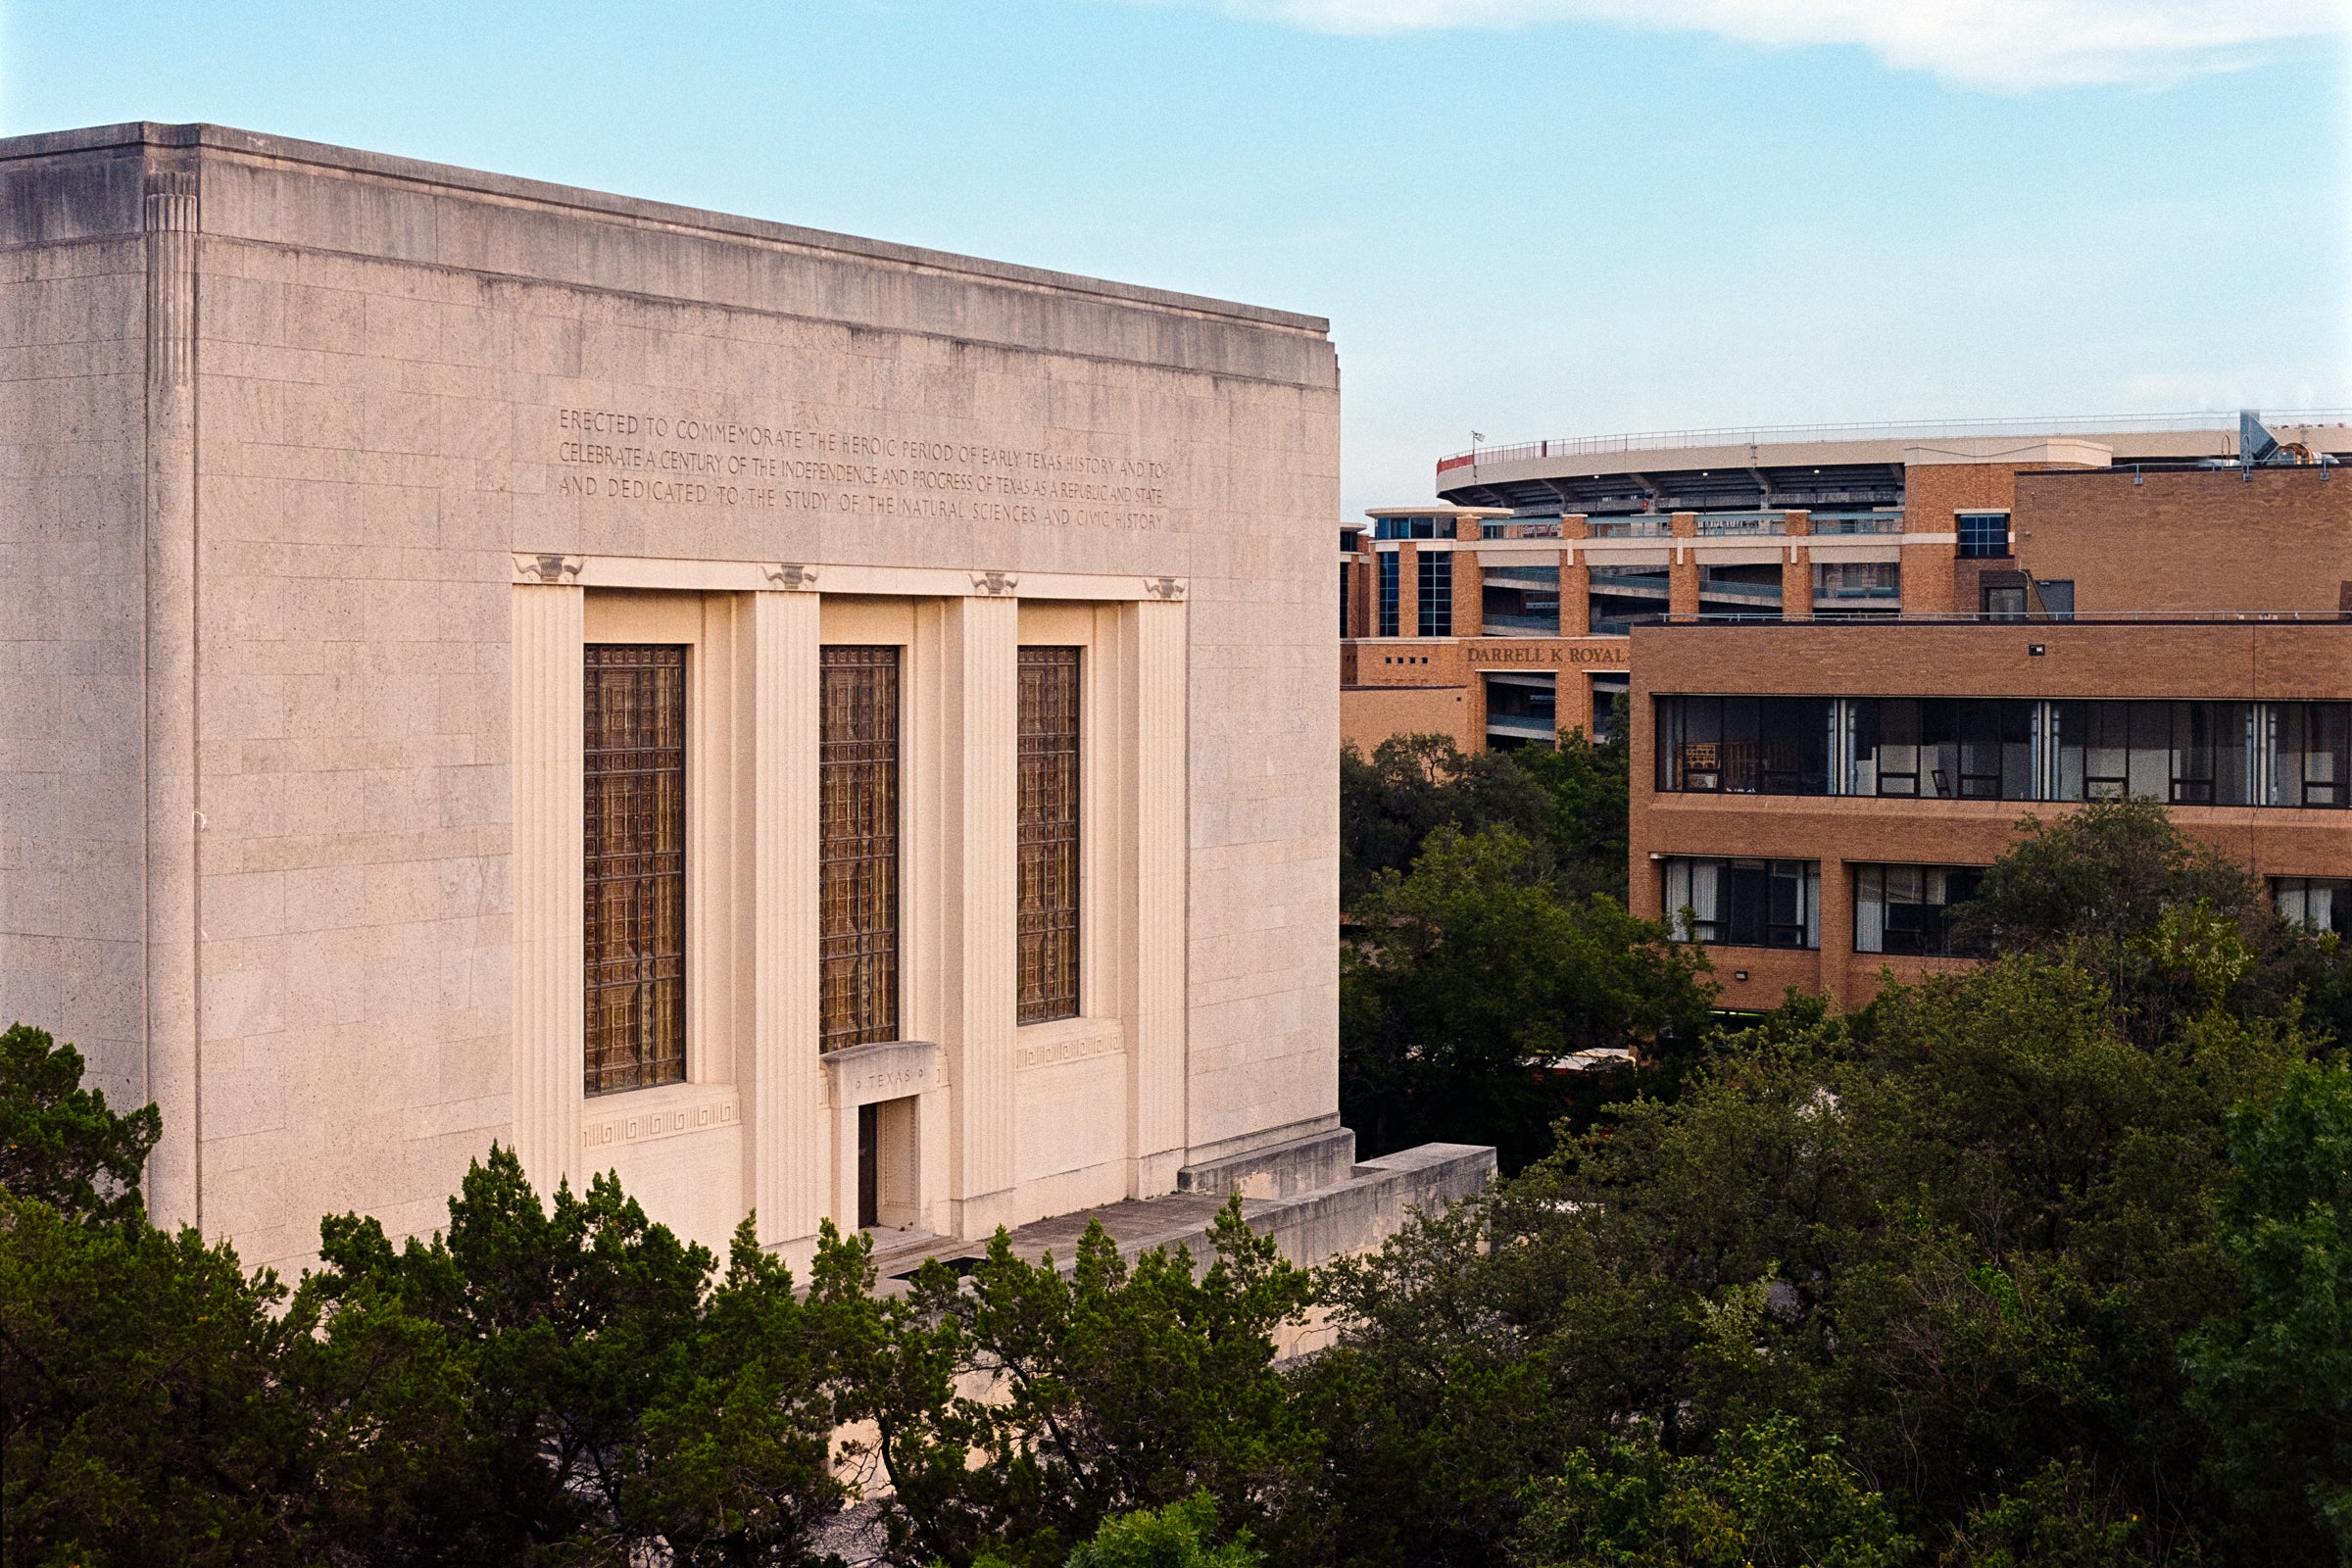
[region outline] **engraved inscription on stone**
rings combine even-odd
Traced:
[[[1105,457],[903,433],[853,432],[828,427],[797,405],[778,422],[634,410],[567,407],[555,410],[557,494],[569,498],[851,516],[1153,530],[1165,527],[1170,466],[1166,461],[1140,455]]]

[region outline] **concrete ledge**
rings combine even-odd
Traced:
[[[1177,1174],[1177,1191],[1220,1196],[1239,1191],[1246,1199],[1285,1199],[1345,1182],[1354,1169],[1355,1136],[1351,1129],[1342,1127],[1182,1167]]]
[[[1336,1184],[1279,1199],[1243,1200],[1243,1215],[1258,1233],[1273,1236],[1284,1257],[1304,1268],[1375,1249],[1404,1225],[1415,1211],[1434,1213],[1484,1189],[1496,1173],[1496,1152],[1485,1146],[1429,1144],[1356,1164]],[[1134,1200],[1033,1222],[1010,1233],[1014,1253],[1033,1264],[1048,1255],[1066,1272],[1089,1222],[1099,1219],[1126,1258],[1159,1248],[1188,1247],[1197,1262],[1207,1261],[1207,1230],[1226,1200],[1223,1196],[1182,1192],[1152,1200]],[[904,1279],[930,1255],[953,1260],[979,1256],[986,1242],[953,1242],[917,1233],[876,1239],[879,1287],[886,1295],[906,1290]]]

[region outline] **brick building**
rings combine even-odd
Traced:
[[[2294,429],[2269,464],[2130,465],[2051,445],[2028,463],[1946,464],[1910,474],[1901,529],[1901,598],[1881,614],[1723,614],[1680,589],[1671,614],[1631,629],[1632,896],[1637,913],[1675,916],[1690,939],[1712,944],[1727,1007],[1770,1006],[1789,985],[1859,1004],[1887,968],[1903,979],[1952,962],[1946,920],[2031,811],[2048,817],[2086,800],[2149,795],[2168,804],[2180,825],[2262,877],[2281,910],[2341,931],[2352,919],[2352,483],[2327,458],[2352,431]]]
[[[2158,506],[2200,508],[2194,482],[2238,483],[2208,466],[2237,458],[2237,422],[2207,415],[2186,417],[1700,432],[1534,442],[1449,457],[1437,465],[1438,505],[1375,511],[1341,528],[1342,737],[1368,750],[1389,734],[1441,730],[1466,748],[1548,743],[1555,727],[1600,728],[1650,642],[1631,629],[1662,615],[1725,623],[2021,613],[2066,615],[2077,588],[2102,606],[2151,610],[2176,605],[2167,573],[2193,578],[2198,609],[2271,609],[2306,587],[2310,561],[2338,547],[2295,505],[2268,502],[2267,478],[2236,498],[2264,544],[2227,552],[2229,573],[2213,577],[2211,532],[2170,560],[2139,547]],[[2270,426],[2289,448],[2323,455],[2352,450],[2352,429],[2315,416],[2287,416]],[[2102,526],[2066,511],[2088,483],[2130,487],[2140,509]],[[2034,474],[2104,475],[2100,480],[2034,484]],[[2187,535],[2203,525],[2187,515],[2160,524]]]

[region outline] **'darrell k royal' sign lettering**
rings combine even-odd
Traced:
[[[1470,644],[1464,651],[1471,665],[1527,664],[1626,667],[1627,648],[1622,638],[1583,643],[1531,643],[1516,641]]]

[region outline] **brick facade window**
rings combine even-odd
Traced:
[[[1417,587],[1418,591],[1417,607],[1418,635],[1422,637],[1450,637],[1452,633],[1452,556],[1448,553],[1422,553],[1418,560]]]
[[[685,647],[656,645],[588,645],[584,658],[584,1093],[592,1096],[681,1081],[685,1078]]]
[[[1395,552],[1378,554],[1379,573],[1378,581],[1377,635],[1383,637],[1399,636],[1400,593],[1400,556]]]
[[[1819,865],[1817,861],[1676,857],[1663,861],[1664,907],[1680,941],[1732,946],[1811,949],[1819,947]]]
[[[2010,557],[2010,514],[2006,512],[1962,512],[1956,516],[1957,554],[1961,559],[2000,559]]]
[[[1939,956],[1970,956],[1952,941],[1949,913],[1975,896],[1983,875],[1981,868],[1907,864],[1861,864],[1855,866],[1854,951],[1858,953]]]
[[[2299,924],[2308,924],[2320,931],[2343,935],[2352,924],[2352,881],[2332,878],[2283,877],[2271,879],[2275,906],[2279,916]]]

